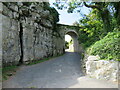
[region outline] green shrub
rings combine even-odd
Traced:
[[[66,40],[65,43],[65,49],[69,49],[69,44]]]
[[[93,55],[99,55],[101,59],[105,59],[109,60],[113,59],[119,61],[120,61],[120,31],[115,31],[117,32],[110,32],[102,39],[98,41],[89,48],[87,49],[87,53]]]

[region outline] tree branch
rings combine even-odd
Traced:
[[[99,10],[101,10],[100,6],[94,5],[89,5],[85,3],[87,2],[83,2],[86,7],[95,9],[95,8]]]

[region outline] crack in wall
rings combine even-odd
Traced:
[[[24,63],[23,62],[23,30],[22,23],[20,23],[20,30],[19,35],[20,41],[20,45],[21,49],[20,47],[21,53],[19,63],[20,64]]]

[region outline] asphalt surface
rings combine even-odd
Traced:
[[[117,83],[110,82],[106,81],[93,79],[83,75],[83,74],[80,67],[81,66],[80,59],[80,55],[77,53],[71,52],[67,52],[62,56],[58,57],[38,64],[27,66],[23,66],[15,73],[17,74],[13,76],[9,79],[3,82],[3,88],[118,88]]]

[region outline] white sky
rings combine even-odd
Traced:
[[[55,8],[56,8],[56,9],[60,15],[59,14],[59,19],[60,19],[58,23],[69,25],[71,25],[76,21],[77,21],[83,17],[79,14],[81,13],[67,13],[67,10],[58,10],[53,4],[54,1],[55,3],[55,0],[49,0],[51,6]],[[82,14],[88,14],[90,9],[86,7],[80,7],[82,8],[81,11]]]
[[[65,41],[70,42],[71,40],[72,39],[70,35],[65,35]]]

